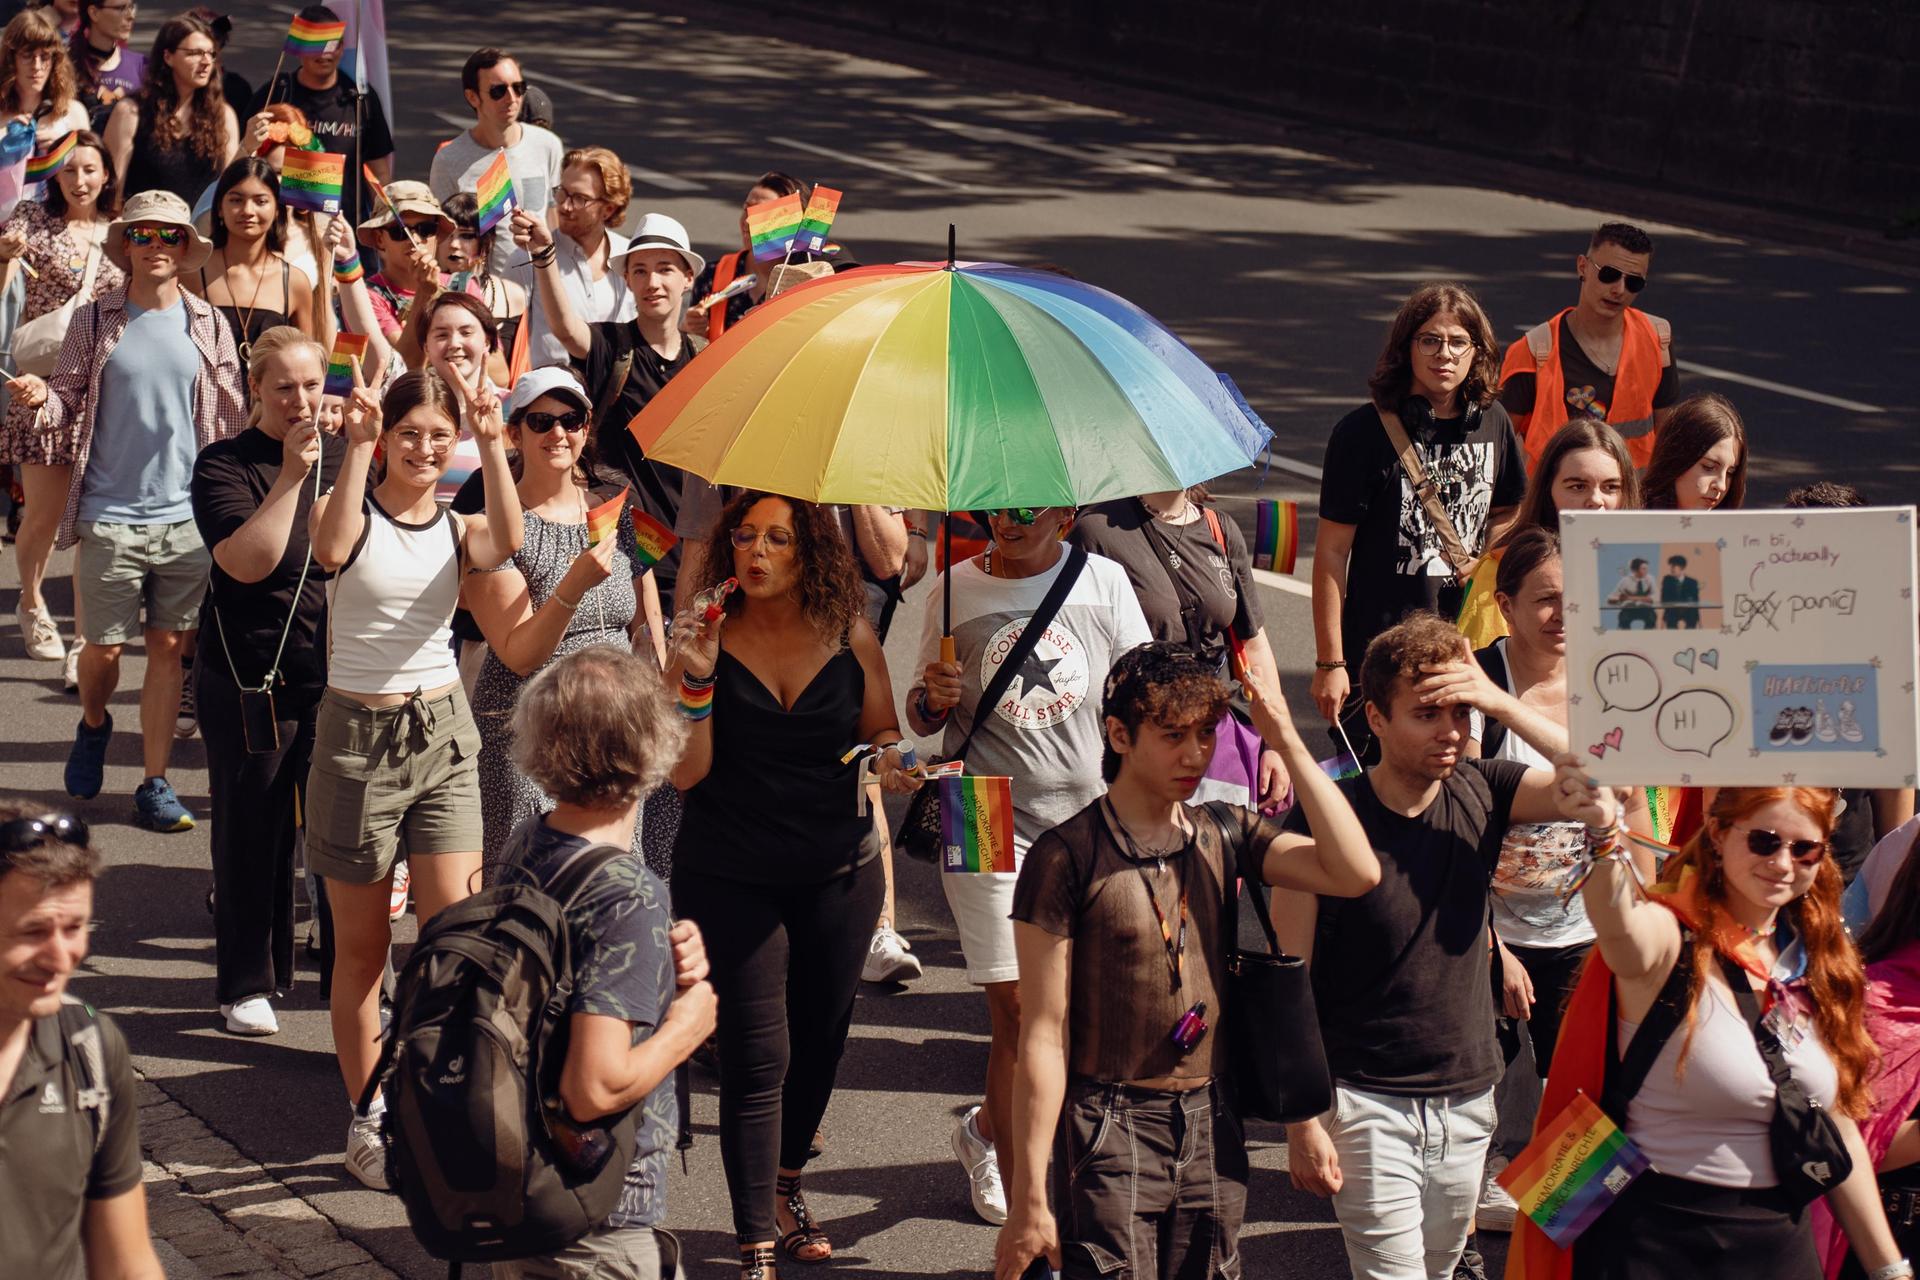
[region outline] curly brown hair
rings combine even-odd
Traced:
[[[1393,697],[1400,682],[1422,679],[1424,666],[1445,664],[1459,659],[1461,636],[1455,626],[1432,612],[1420,611],[1408,614],[1399,623],[1378,635],[1368,644],[1361,664],[1360,687],[1366,701],[1379,709],[1382,715],[1391,718]]]
[[[751,508],[762,499],[775,498],[790,505],[795,538],[801,612],[825,641],[837,644],[864,610],[865,594],[849,548],[833,515],[822,506],[766,491],[745,490],[726,503],[706,540],[705,553],[698,580],[681,583],[677,594],[684,599],[715,587],[733,575],[731,534]],[[730,593],[724,607],[729,615],[738,615],[748,606],[743,592]]]
[[[45,48],[54,55],[42,98],[40,116],[62,116],[75,98],[76,84],[72,62],[67,55],[67,47],[53,21],[42,10],[26,10],[16,15],[0,34],[0,110],[10,114],[23,112],[17,86],[17,58],[23,53]]]
[[[225,104],[218,39],[205,21],[185,15],[168,20],[158,31],[146,66],[138,103],[142,118],[150,121],[154,145],[168,148],[184,140],[192,152],[210,162],[217,162],[224,153],[227,140],[223,108]],[[206,86],[195,91],[191,102],[190,123],[184,131],[175,114],[180,105],[175,77],[165,58],[193,35],[204,35],[213,45],[215,53],[212,73]]]
[[[1411,346],[1421,327],[1438,314],[1453,314],[1474,343],[1473,363],[1459,390],[1462,403],[1484,407],[1494,401],[1499,389],[1499,353],[1491,324],[1477,297],[1462,284],[1438,282],[1421,285],[1402,305],[1393,322],[1368,385],[1374,404],[1396,411],[1413,391]]]

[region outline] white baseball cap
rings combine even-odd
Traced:
[[[593,407],[585,391],[571,370],[563,366],[554,365],[536,368],[521,376],[514,385],[508,408],[509,420],[519,415],[542,396],[555,395],[572,399],[585,412],[591,415]]]
[[[691,250],[688,235],[682,223],[668,215],[650,212],[642,217],[626,249],[609,259],[609,269],[624,271],[624,267],[620,265],[628,254],[645,249],[667,249],[680,254],[687,264],[690,275],[698,277],[706,265],[703,257]]]

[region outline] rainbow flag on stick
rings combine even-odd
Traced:
[[[502,149],[482,174],[476,186],[477,216],[478,234],[483,237],[499,222],[510,214],[516,206],[514,190],[507,159],[506,152]]]
[[[369,340],[367,335],[342,330],[338,332],[329,358],[323,393],[345,397],[352,393],[353,386],[352,360],[357,357],[364,360]]]
[[[816,184],[809,198],[797,232],[795,247],[807,251],[821,251],[826,244],[829,231],[836,215],[842,196],[841,191]]]
[[[65,165],[76,147],[78,134],[74,131],[66,134],[43,153],[30,156],[26,164],[25,179],[26,183],[43,182],[49,180]]]
[[[618,495],[594,507],[587,513],[586,524],[589,547],[616,535],[621,514],[627,500],[629,489],[624,487]]]
[[[944,872],[953,873],[1010,873],[1016,871],[1015,860],[1011,778],[967,775],[939,779]]]
[[[346,158],[344,154],[289,149],[284,159],[281,177],[281,195],[286,205],[330,215],[338,214],[341,209]]]
[[[1518,1205],[1560,1249],[1567,1249],[1624,1192],[1634,1179],[1651,1167],[1648,1159],[1583,1090],[1578,1092],[1561,1112],[1495,1180],[1511,1194]]]
[[[283,49],[283,54],[299,57],[316,56],[331,52],[343,44],[348,24],[344,20],[332,22],[311,22],[297,15],[292,21]]]
[[[799,233],[803,215],[799,194],[793,193],[775,200],[752,206],[748,211],[748,225],[755,261],[774,261],[786,257]]]
[[[631,512],[640,564],[649,568],[657,564],[668,555],[680,539],[664,524],[643,511],[636,509]]]
[[[1286,500],[1262,499],[1255,502],[1255,540],[1250,554],[1255,567],[1282,574],[1290,574],[1294,571],[1299,545],[1299,522],[1298,503]]]

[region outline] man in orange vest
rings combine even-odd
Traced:
[[[1634,307],[1633,302],[1647,283],[1654,242],[1644,231],[1627,223],[1608,222],[1597,228],[1586,252],[1575,259],[1580,288],[1578,303],[1533,328],[1508,348],[1502,370],[1501,402],[1512,420],[1532,468],[1556,431],[1574,416],[1586,416],[1608,421],[1626,438],[1634,464],[1644,467],[1650,458],[1657,429],[1680,394],[1679,375],[1672,361],[1670,324]]]

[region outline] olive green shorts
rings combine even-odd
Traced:
[[[398,706],[374,709],[329,689],[319,709],[306,801],[306,852],[316,874],[356,885],[383,881],[401,856],[480,851],[483,843],[477,768],[481,739],[463,691],[457,688],[435,699],[416,697]]]

